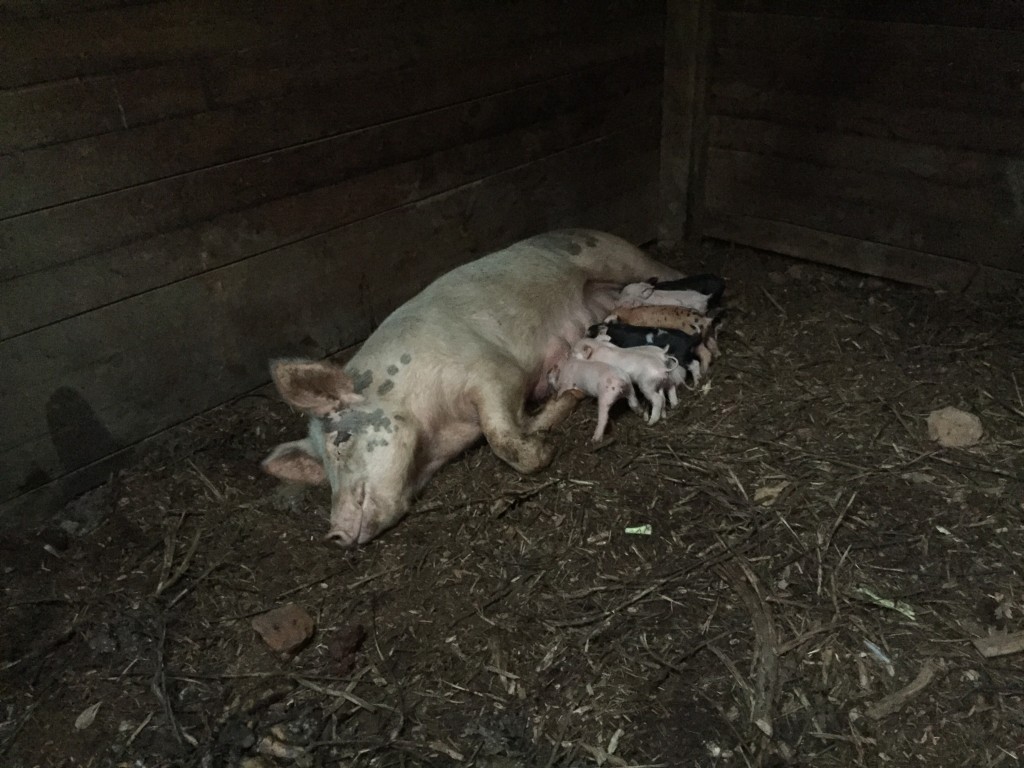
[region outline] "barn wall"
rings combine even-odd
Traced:
[[[650,1],[538,0],[486,3],[469,0],[322,0],[308,3],[87,0],[0,0],[0,378],[0,521],[38,518],[67,498],[105,479],[143,440],[267,381],[266,359],[279,354],[325,356],[361,341],[386,314],[440,273],[489,250],[553,226],[584,225],[614,230],[638,242],[656,235],[664,3]]]
[[[778,252],[917,283],[956,287],[1024,271],[1024,17],[1018,0],[972,3],[955,0],[892,2],[862,0],[822,3],[811,0],[717,0],[712,23],[706,125],[708,140],[700,233]]]

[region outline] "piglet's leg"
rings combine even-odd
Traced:
[[[642,413],[642,408],[631,383],[626,391],[626,395],[629,407],[635,413]]]
[[[670,407],[674,408],[678,405],[679,401],[676,384],[670,382],[667,386],[666,390]]]
[[[712,355],[704,342],[696,348],[696,354],[700,362],[700,367],[702,374],[707,372],[709,366],[711,361]]]
[[[664,406],[664,395],[657,388],[648,388],[644,390],[644,394],[651,403],[651,413],[647,423],[651,426],[660,420]]]
[[[686,366],[692,378],[693,382],[693,388],[699,385],[702,377],[701,372],[701,366],[699,360],[693,360]]]
[[[598,399],[598,417],[596,426],[592,441],[596,443],[602,439],[607,426],[610,408],[617,398],[617,394],[613,389],[603,388],[599,394]]]

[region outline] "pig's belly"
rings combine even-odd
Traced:
[[[590,325],[603,319],[614,305],[617,294],[617,286],[595,284],[587,287],[584,293],[584,301],[578,306],[562,315],[555,324],[557,330],[549,336],[544,345],[542,359],[539,369],[535,372],[527,389],[530,400],[539,401],[545,399],[551,392],[548,380],[548,375],[552,368],[568,358],[573,345],[583,337]]]

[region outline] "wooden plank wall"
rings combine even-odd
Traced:
[[[69,497],[105,479],[142,441],[267,381],[266,359],[281,354],[323,356],[361,341],[386,314],[438,274],[475,256],[546,228],[573,224],[606,228],[638,241],[656,235],[664,4],[655,0],[521,0],[489,4],[470,0],[359,0],[282,3],[271,0],[0,0],[0,440],[0,522],[38,519]]]
[[[702,234],[909,282],[958,288],[1024,271],[1024,13],[1018,0],[970,3],[959,0],[841,0],[824,4],[815,0],[717,0],[713,25],[707,121],[708,141]]]

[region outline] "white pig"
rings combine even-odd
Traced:
[[[597,399],[598,409],[598,420],[592,440],[597,443],[602,439],[607,425],[609,411],[612,405],[620,399],[626,398],[631,409],[635,412],[640,412],[640,407],[631,380],[626,373],[612,365],[598,361],[570,358],[554,366],[549,375],[550,382],[559,397],[569,390],[577,390]]]
[[[651,413],[647,423],[653,425],[660,419],[665,405],[665,391],[676,386],[670,380],[669,371],[679,365],[674,358],[668,356],[663,349],[651,346],[642,346],[627,348],[618,347],[609,341],[599,341],[595,339],[585,338],[575,344],[572,352],[573,356],[579,359],[598,361],[610,364],[622,370],[651,403]]]
[[[277,446],[262,464],[270,474],[292,481],[329,484],[332,492],[329,540],[344,546],[367,542],[400,520],[434,472],[484,435],[495,454],[521,473],[534,473],[549,464],[555,451],[546,433],[570,414],[577,401],[571,394],[547,400],[536,412],[526,413],[527,400],[542,400],[548,395],[548,371],[565,356],[587,327],[609,313],[623,284],[655,276],[665,279],[679,278],[680,273],[655,261],[619,237],[589,230],[565,230],[536,236],[452,270],[389,315],[344,367],[318,360],[284,359],[271,362],[271,375],[283,399],[310,416],[308,437]]]
[[[707,313],[710,296],[691,290],[661,290],[646,282],[630,284],[624,287],[620,293],[618,305],[624,307],[655,306],[678,306],[692,309],[702,314]]]

